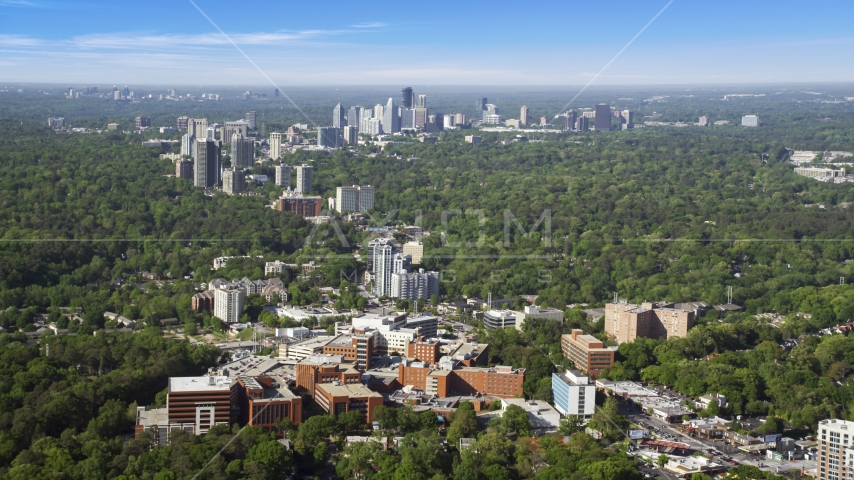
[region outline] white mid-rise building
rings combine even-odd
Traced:
[[[391,274],[391,288],[390,297],[415,301],[419,299],[427,299],[434,295],[439,295],[439,272],[434,271],[426,272],[422,268],[418,273],[412,273],[400,272]]]
[[[552,373],[552,384],[554,404],[555,408],[564,415],[574,415],[589,418],[595,413],[595,385],[591,383],[586,375],[577,370],[568,370],[564,373]]]
[[[746,115],[742,117],[742,126],[747,127],[759,127],[759,120],[758,115]]]
[[[244,309],[244,304],[246,292],[241,288],[225,288],[214,290],[214,316],[220,319],[226,323],[237,323]]]
[[[373,209],[374,205],[374,188],[371,186],[364,186],[352,185],[354,186],[337,187],[335,206],[338,212],[343,214],[355,212],[364,212]]]

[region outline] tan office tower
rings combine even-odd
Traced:
[[[308,165],[295,166],[297,175],[295,191],[302,194],[306,194],[311,193],[311,188],[313,176],[313,167]]]
[[[523,125],[528,125],[529,121],[529,110],[527,106],[522,106],[520,112],[520,124]]]
[[[199,119],[190,118],[187,122],[188,133],[194,136],[198,139],[202,139],[206,138],[207,134],[208,123],[207,118]]]

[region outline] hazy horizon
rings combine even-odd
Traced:
[[[268,85],[272,82],[282,86],[390,85],[394,84],[528,86],[642,85],[761,84],[783,80],[800,83],[854,81],[849,20],[854,14],[854,3],[829,0],[818,9],[793,1],[775,2],[772,6],[726,0],[712,4],[685,1],[625,2],[606,5],[544,1],[529,9],[514,3],[435,2],[428,7],[380,0],[369,9],[345,2],[318,11],[315,5],[296,3],[285,8],[273,1],[256,2],[249,8],[237,8],[221,0],[175,2],[152,0],[143,8],[98,0],[59,2],[52,0],[0,0],[0,82],[36,83],[52,80],[64,83],[99,82],[156,85]]]

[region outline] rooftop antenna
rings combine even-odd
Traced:
[[[488,296],[487,303],[484,309],[485,310],[492,308],[492,295],[490,291],[488,294]]]
[[[614,294],[613,299],[613,303],[618,303],[618,292],[615,291]]]

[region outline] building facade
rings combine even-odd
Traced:
[[[343,128],[347,124],[345,116],[345,111],[340,102],[333,108],[332,122],[332,126],[339,129]]]
[[[428,299],[433,295],[439,295],[439,272],[433,271],[426,272],[422,269],[415,273],[404,273],[406,272],[395,273],[391,274],[390,298],[403,299],[407,299],[413,301],[420,299]]]
[[[322,147],[336,149],[342,147],[341,130],[334,127],[318,127],[317,138],[317,145]]]
[[[254,140],[252,140],[239,134],[234,134],[230,140],[231,144],[231,163],[234,168],[248,168],[254,166]]]
[[[497,328],[516,328],[518,320],[521,324],[521,319],[517,320],[517,312],[509,310],[491,310],[484,312],[484,327],[488,329]]]
[[[374,205],[374,188],[371,186],[364,186],[352,185],[354,186],[337,187],[336,192],[336,200],[335,205],[338,212],[343,214],[355,212],[364,212],[373,209]]]
[[[227,288],[218,289],[214,290],[214,316],[226,323],[235,323],[239,322],[242,312],[243,314],[246,291],[242,288],[227,287]]]
[[[245,191],[246,185],[245,176],[242,170],[226,169],[223,173],[223,191],[230,195],[240,193]]]
[[[282,133],[277,133],[275,132],[270,134],[269,143],[269,154],[271,159],[275,160],[281,157],[282,150],[282,146],[287,143],[286,134]]]
[[[194,186],[202,188],[210,188],[218,184],[220,180],[219,176],[220,172],[220,149],[216,142],[203,138],[196,141],[194,150]]]
[[[524,369],[514,369],[509,366],[497,366],[489,368],[469,367],[459,367],[454,361],[439,363],[439,368],[420,362],[403,362],[399,367],[398,380],[402,385],[421,390],[430,395],[434,395],[440,398],[459,395],[464,396],[482,395],[503,398],[511,398],[523,396]]]
[[[614,338],[620,343],[634,341],[637,337],[654,338],[684,337],[693,325],[694,317],[694,312],[674,308],[674,303],[661,302],[657,303],[647,302],[640,305],[623,302],[605,304],[605,331],[610,337]]]
[[[284,164],[280,165],[276,165],[274,168],[275,172],[275,185],[285,187],[286,189],[290,188],[291,178],[291,166]]]
[[[193,179],[193,162],[189,160],[185,159],[181,159],[176,161],[175,166],[176,172],[175,174],[176,178],[191,180]]]
[[[374,408],[383,405],[383,396],[360,384],[343,384],[339,382],[317,384],[315,388],[315,400],[320,407],[329,414],[337,415],[352,411],[359,411],[363,413],[367,424],[372,423]]]
[[[168,382],[167,401],[168,421],[169,425],[178,425],[183,426],[192,425],[194,434],[199,435],[206,433],[213,426],[219,424],[229,424],[231,413],[231,380],[227,377],[212,377],[171,377]]]
[[[819,422],[817,437],[818,442],[817,455],[817,480],[841,480],[851,478],[854,471],[854,422],[836,419],[826,419]]]
[[[759,127],[759,120],[758,115],[746,115],[742,117],[742,126],[747,127]]]
[[[295,190],[297,193],[306,194],[311,193],[312,189],[313,173],[313,167],[305,164],[296,167],[296,185]]]
[[[389,99],[383,110],[382,127],[384,133],[389,134],[400,133],[400,119],[398,115],[397,108],[392,98]]]
[[[595,122],[594,127],[596,132],[610,131],[611,127],[611,115],[612,117],[610,106],[606,104],[597,104],[595,108]]]
[[[569,370],[564,373],[552,373],[552,385],[554,404],[555,408],[564,415],[574,415],[586,418],[590,418],[595,412],[595,387],[582,372],[575,370]]]
[[[582,370],[595,377],[601,373],[604,369],[613,366],[615,359],[615,352],[605,347],[604,343],[591,335],[584,334],[583,330],[573,329],[571,334],[565,334],[561,336],[561,349],[564,357],[570,359],[578,369]]]
[[[305,217],[315,217],[320,216],[322,209],[322,198],[318,196],[305,196],[295,192],[287,190],[283,194],[278,200],[278,210],[282,212],[290,212]]]

